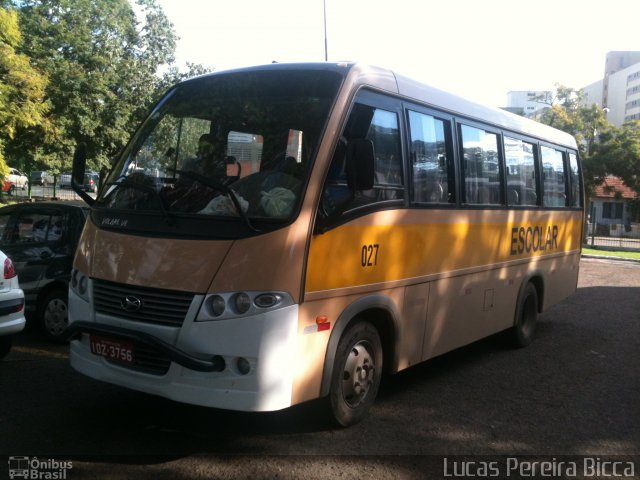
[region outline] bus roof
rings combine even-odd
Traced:
[[[533,120],[499,109],[480,104],[398,74],[388,69],[362,64],[350,62],[324,63],[277,63],[216,72],[204,76],[213,76],[234,73],[263,70],[324,70],[334,71],[345,77],[350,77],[350,83],[356,86],[366,86],[400,96],[455,115],[482,121],[513,132],[528,135],[560,145],[576,149],[577,145],[574,137],[567,133]]]

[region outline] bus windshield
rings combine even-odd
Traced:
[[[209,233],[215,237],[216,225],[226,231],[225,237],[240,237],[252,232],[269,230],[292,220],[297,211],[323,128],[341,81],[341,76],[334,71],[268,70],[207,75],[187,81],[170,90],[147,119],[107,178],[95,206],[105,216],[117,211],[119,217],[160,216],[167,222],[155,222],[168,230],[179,221],[181,232],[202,234],[202,222],[206,217]]]

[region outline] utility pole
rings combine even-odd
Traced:
[[[324,23],[324,44],[325,58],[325,62],[328,61],[328,56],[327,35],[327,25],[326,4],[326,0],[323,0]]]

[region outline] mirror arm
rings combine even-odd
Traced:
[[[71,178],[71,184],[72,188],[82,199],[86,203],[92,207],[95,201],[83,188],[83,180],[85,172],[86,162],[86,143],[79,143],[76,148],[73,159],[73,168]]]

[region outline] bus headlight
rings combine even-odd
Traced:
[[[246,313],[251,307],[251,299],[248,294],[243,292],[234,295],[234,304],[236,312],[242,315]]]
[[[208,297],[205,303],[206,308],[209,310],[210,314],[214,317],[218,317],[224,313],[226,307],[226,303],[223,297],[219,295],[213,295]]]
[[[204,321],[219,320],[243,317],[257,314],[293,305],[293,299],[289,294],[282,292],[227,292],[223,293],[215,293],[206,295],[201,308],[197,316],[196,321]]]

